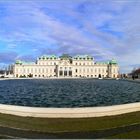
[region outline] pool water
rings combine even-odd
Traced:
[[[25,106],[44,107],[83,107],[104,106],[122,104],[128,103],[139,102],[140,100],[140,83],[135,83],[127,81],[119,80],[109,80],[87,79],[34,79],[18,79],[16,80],[1,80],[0,83],[0,103],[2,104],[21,105]]]

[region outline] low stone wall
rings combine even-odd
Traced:
[[[127,104],[111,106],[101,107],[90,107],[72,108],[51,108],[33,107],[16,106],[14,105],[6,105],[0,104],[0,113],[15,115],[20,116],[32,117],[49,118],[83,118],[94,117],[109,116],[116,115],[133,112],[138,111],[140,111],[140,103],[130,103],[132,104]]]

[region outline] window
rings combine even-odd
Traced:
[[[69,76],[72,76],[72,71],[69,71]]]
[[[61,69],[59,72],[60,77],[61,76],[63,75],[63,71]]]
[[[67,71],[64,71],[64,76],[67,76]]]
[[[75,72],[77,73],[78,71],[76,68]]]

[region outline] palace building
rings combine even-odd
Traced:
[[[95,62],[94,58],[92,56],[88,55],[77,55],[73,57],[70,56],[66,54],[61,55],[63,56],[58,57],[55,55],[44,55],[40,57],[35,61],[37,62],[26,62],[18,60],[15,62],[14,67],[14,76],[17,77],[32,77],[36,78],[43,77],[41,78],[54,77],[77,77],[98,78],[117,78],[119,73],[119,67],[116,61],[116,60],[113,59],[109,61],[105,62]]]

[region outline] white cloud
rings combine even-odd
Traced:
[[[125,66],[131,64],[137,64],[140,58],[139,54],[140,34],[140,20],[139,16],[140,8],[140,2],[135,3],[131,1],[131,3],[125,0],[121,1],[115,0],[117,1],[109,1],[105,3],[104,1],[90,1],[81,0],[83,1],[72,2],[60,1],[62,2],[54,1],[56,2],[46,1],[35,1],[23,2],[22,5],[18,1],[14,3],[6,3],[6,9],[7,15],[3,17],[0,22],[0,26],[6,27],[0,31],[1,39],[7,43],[7,45],[10,49],[14,49],[21,46],[19,45],[25,42],[29,42],[35,44],[39,44],[29,48],[34,52],[42,53],[43,52],[62,53],[64,52],[73,54],[78,53],[89,53],[95,55],[99,60],[99,55],[103,59],[109,59],[115,57],[120,63],[122,67],[122,71],[126,71]],[[118,37],[117,33],[112,34],[98,28],[104,26],[109,29],[108,30],[122,33],[122,37]],[[61,15],[63,13],[73,20],[72,24],[61,19]],[[60,14],[58,17],[52,12],[56,12]],[[75,25],[80,24],[81,28]],[[56,44],[52,47],[51,49],[51,44]],[[28,49],[29,45],[24,48]],[[8,33],[4,30],[8,29]],[[78,23],[74,23],[75,20]],[[50,44],[50,47],[47,46]]]

